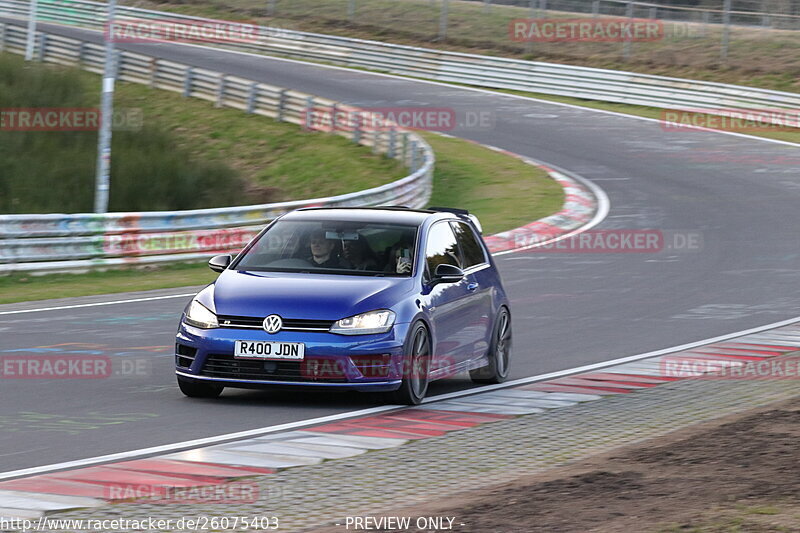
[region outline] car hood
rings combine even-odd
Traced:
[[[213,285],[213,305],[218,315],[262,317],[275,313],[285,318],[336,320],[376,309],[391,308],[412,290],[415,281],[411,278],[404,278],[292,273],[235,271],[225,270]]]

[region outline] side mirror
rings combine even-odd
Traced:
[[[448,264],[438,264],[435,270],[432,282],[433,284],[444,283],[455,283],[461,281],[464,276],[463,270],[456,266]]]
[[[232,260],[232,256],[227,254],[222,255],[218,255],[211,258],[208,262],[209,268],[215,272],[222,273],[230,264]]]

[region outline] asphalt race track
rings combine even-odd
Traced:
[[[611,211],[598,230],[652,229],[700,237],[698,249],[666,249],[653,253],[575,253],[521,252],[497,257],[513,302],[515,354],[511,378],[519,378],[691,342],[800,315],[800,238],[800,149],[796,147],[730,135],[692,131],[666,131],[655,122],[454,87],[189,46],[156,44],[121,47],[363,106],[426,106],[455,108],[458,114],[489,113],[490,126],[457,129],[449,133],[529,156],[588,178],[604,189],[610,199]],[[377,405],[376,397],[363,395],[228,391],[216,402],[185,399],[174,384],[172,349],[177,320],[188,297],[147,302],[19,314],[0,314],[0,356],[19,354],[95,355],[113,360],[113,371],[106,379],[58,380],[3,379],[0,385],[0,472],[95,456],[267,426]],[[468,380],[458,379],[432,385],[432,395],[470,386]],[[48,27],[52,32],[101,40],[96,33],[71,28]],[[17,307],[0,305],[0,313]],[[667,245],[683,244],[669,237]]]

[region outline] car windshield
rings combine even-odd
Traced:
[[[395,276],[407,277],[412,275],[417,231],[417,226],[364,222],[320,221],[287,221],[279,220],[263,233],[235,265],[236,270],[328,273],[344,275]]]

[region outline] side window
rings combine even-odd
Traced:
[[[426,259],[429,273],[432,275],[439,264],[450,264],[461,268],[461,265],[456,238],[449,223],[445,222],[441,222],[433,225],[429,232],[426,250]]]
[[[483,249],[474,232],[467,224],[460,222],[456,222],[452,224],[456,235],[457,241],[461,249],[464,270],[465,269],[485,263],[486,259]]]

